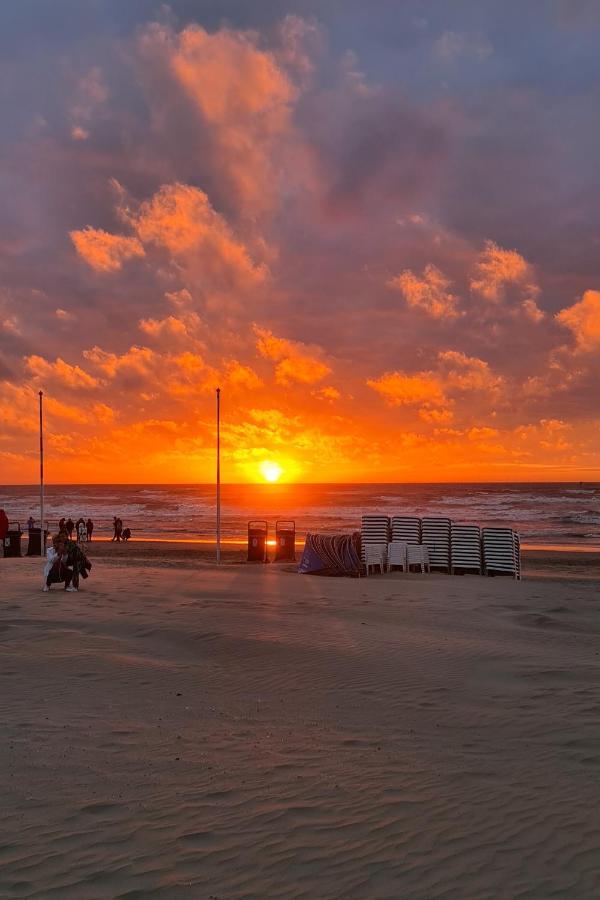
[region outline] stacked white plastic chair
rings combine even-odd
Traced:
[[[486,575],[510,575],[518,581],[521,577],[520,554],[520,542],[519,535],[510,528],[496,527],[483,527],[482,532],[483,562]]]
[[[422,573],[430,571],[430,563],[428,547],[423,545],[419,545],[407,544],[407,568],[409,572],[411,566],[418,566]]]
[[[481,575],[482,565],[481,530],[478,525],[464,524],[459,524],[451,522],[451,570],[454,575],[457,571],[466,572],[474,572]]]
[[[391,520],[391,540],[405,542],[408,544],[421,544],[421,518],[405,516],[393,516]]]
[[[421,543],[428,547],[430,567],[450,572],[451,560],[451,519],[438,517],[422,518],[421,525]]]
[[[364,562],[367,577],[372,567],[379,567],[381,574],[384,574],[387,562],[387,544],[367,544],[364,548]]]
[[[384,564],[387,564],[387,545],[390,539],[390,521],[388,516],[380,514],[368,514],[362,516],[361,527],[361,554],[362,562],[366,564],[366,549],[367,545],[384,545]]]
[[[401,568],[403,572],[407,572],[407,543],[403,541],[397,541],[393,540],[388,544],[387,553],[387,571],[389,572],[393,568]]]

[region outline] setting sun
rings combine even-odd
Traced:
[[[281,476],[283,471],[281,467],[278,463],[271,461],[265,461],[260,464],[260,471],[263,478],[268,482],[272,483],[278,481]]]

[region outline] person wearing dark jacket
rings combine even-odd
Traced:
[[[9,522],[8,518],[4,509],[0,509],[0,540],[4,540],[8,531],[9,526]]]
[[[94,524],[90,517],[86,522],[86,526],[87,538],[88,542],[93,540],[92,539],[93,532],[94,526]]]

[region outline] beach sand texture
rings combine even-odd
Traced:
[[[596,579],[531,578],[520,583],[498,578],[398,575],[357,580],[296,576],[287,567],[237,565],[232,555],[220,570],[164,548],[128,550],[103,546],[91,550],[96,566],[80,594],[41,593],[40,560],[0,560],[1,787],[0,896],[12,898],[285,898],[594,898],[600,893],[600,595]]]

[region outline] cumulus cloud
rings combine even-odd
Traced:
[[[243,243],[236,239],[225,218],[214,210],[205,192],[189,185],[177,183],[163,186],[151,198],[141,204],[137,213],[128,212],[124,213],[143,245],[153,244],[166,248],[173,257],[192,261],[208,280],[244,285],[261,283],[267,275],[266,265],[255,265]]]
[[[532,268],[522,255],[515,250],[505,250],[493,241],[487,240],[478,260],[474,267],[474,274],[470,282],[471,291],[492,303],[498,303],[505,298],[507,288],[513,286],[519,290],[522,307],[527,317],[536,322],[541,320],[544,315],[538,306],[536,301],[539,291]]]
[[[85,359],[109,378],[113,379],[118,376],[129,376],[133,375],[142,378],[149,376],[157,356],[151,348],[133,345],[123,355],[104,350],[97,346],[82,352]]]
[[[460,351],[448,350],[438,352],[438,357],[445,384],[450,388],[454,388],[464,391],[482,391],[496,393],[504,386],[504,379],[493,372],[487,362],[476,357],[471,357]]]
[[[336,388],[332,386],[325,386],[313,392],[313,396],[314,396],[318,399],[330,402],[330,403],[341,398],[341,392]]]
[[[256,390],[262,386],[263,382],[255,371],[249,366],[244,365],[237,360],[233,359],[227,362],[224,375],[227,384],[232,387],[247,390]]]
[[[400,291],[404,297],[409,307],[420,309],[432,317],[437,319],[458,317],[459,313],[457,307],[458,298],[449,290],[451,282],[436,266],[430,264],[425,267],[421,278],[409,269],[405,270],[399,275],[388,281],[388,287]]]
[[[320,381],[330,373],[331,369],[315,355],[310,353],[308,348],[300,342],[292,341],[277,337],[269,330],[255,326],[254,330],[257,337],[257,348],[262,356],[277,363],[275,370],[275,379],[278,384],[285,385],[295,382],[303,384],[310,384]]]
[[[145,253],[140,241],[133,237],[112,234],[100,229],[88,227],[82,230],[75,230],[70,232],[71,239],[79,256],[93,269],[98,272],[118,272],[127,259],[144,257]]]
[[[371,379],[367,381],[368,386],[377,392],[390,404],[396,406],[408,405],[443,406],[447,401],[443,385],[437,377],[431,372],[424,372],[413,374],[400,371],[386,373],[377,379]]]
[[[557,322],[571,331],[576,343],[577,349],[582,352],[589,352],[600,349],[600,291],[588,290],[580,300],[556,314]]]
[[[69,233],[76,251],[97,272],[118,272],[126,260],[135,257],[145,257],[152,247],[163,248],[175,260],[195,270],[204,283],[213,287],[251,287],[264,281],[269,271],[265,264],[255,264],[243,242],[236,238],[224,217],[214,210],[205,192],[188,184],[175,183],[162,186],[151,198],[142,202],[136,209],[124,203],[123,192],[119,184],[119,214],[135,234],[130,236],[112,234],[103,230],[90,227]],[[191,296],[187,288],[167,295],[178,306],[190,300]]]
[[[289,109],[295,93],[292,84],[272,53],[260,47],[257,33],[223,28],[211,34],[198,24],[190,24],[178,33],[166,25],[152,24],[141,32],[138,42],[138,52],[146,74],[161,65],[174,87],[187,97],[203,131],[204,151],[218,161],[221,179],[228,181],[244,211],[254,214],[262,212],[272,204],[278,180],[276,161],[278,144],[289,127]],[[162,82],[163,97],[149,96],[150,104],[167,103]]]
[[[32,355],[25,358],[26,366],[33,376],[40,382],[50,381],[59,383],[65,387],[89,389],[99,387],[99,381],[77,365],[71,365],[59,357],[53,363],[38,355]]]

